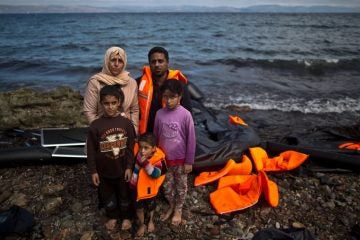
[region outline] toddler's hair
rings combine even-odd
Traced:
[[[156,138],[154,134],[150,132],[146,132],[148,133],[144,133],[140,135],[138,140],[139,142],[141,141],[145,142],[149,144],[153,147],[156,146]]]

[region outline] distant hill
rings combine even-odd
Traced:
[[[309,7],[303,6],[291,6],[269,5],[258,5],[244,8],[224,7],[205,7],[195,6],[157,7],[143,7],[133,6],[105,7],[83,6],[71,6],[49,5],[45,6],[23,5],[19,6],[7,5],[0,5],[0,14],[15,13],[94,13],[117,12],[238,12],[261,13],[360,13],[360,7],[355,8],[345,7],[323,6],[313,6]]]
[[[360,11],[360,7],[358,8],[343,7],[325,6],[309,6],[311,7],[303,6],[289,6],[269,5],[260,5],[256,6],[253,6],[241,9],[242,12],[258,12],[289,13],[355,13],[359,13]]]

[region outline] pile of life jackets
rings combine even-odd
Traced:
[[[308,157],[308,155],[291,150],[282,152],[279,156],[270,158],[264,149],[259,147],[248,148],[253,162],[249,157],[244,154],[240,163],[236,163],[233,159],[229,159],[224,167],[220,171],[204,172],[200,173],[195,179],[194,185],[199,186],[218,181],[217,191],[210,193],[210,202],[217,213],[222,214],[228,213],[245,209],[255,205],[263,194],[265,198],[271,207],[278,207],[279,199],[279,193],[277,184],[269,179],[266,172],[271,171],[288,171],[296,168],[302,164]],[[247,124],[238,117],[230,116],[229,121],[234,124]],[[254,164],[257,174],[252,173]]]

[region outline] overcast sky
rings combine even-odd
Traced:
[[[77,5],[100,6],[107,7],[114,6],[129,5],[133,6],[137,5],[146,6],[172,6],[187,5],[206,6],[211,7],[220,6],[245,7],[254,5],[275,4],[289,6],[298,6],[300,5],[305,6],[322,5],[356,7],[360,7],[360,0],[175,0],[177,1],[171,0],[1,0],[0,4],[13,5],[68,5]]]

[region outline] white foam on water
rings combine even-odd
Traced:
[[[299,98],[295,98],[280,100],[276,100],[262,97],[262,99],[246,99],[242,98],[230,99],[229,103],[214,103],[206,104],[207,106],[212,107],[216,109],[220,109],[225,108],[231,106],[235,106],[242,107],[246,106],[256,110],[277,110],[286,112],[299,111],[305,113],[333,113],[352,112],[356,112],[360,111],[360,98],[356,99],[347,97],[343,99],[326,99],[322,98],[307,100]]]

